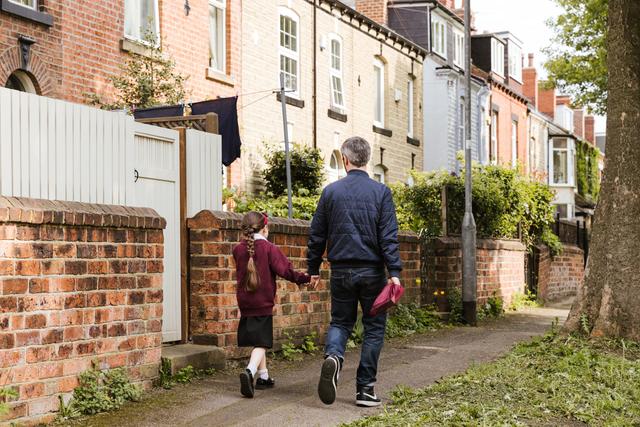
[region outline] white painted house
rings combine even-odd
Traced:
[[[426,49],[429,53],[424,62],[423,77],[423,99],[422,112],[424,119],[424,171],[444,169],[454,172],[460,172],[462,165],[457,156],[464,148],[465,130],[465,40],[463,20],[450,9],[435,1],[425,1],[407,0],[393,2],[388,5],[388,14],[389,26],[393,29]],[[471,111],[472,128],[471,135],[473,160],[484,164],[488,163],[487,129],[486,122],[490,89],[481,79],[472,76]]]

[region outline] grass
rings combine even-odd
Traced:
[[[473,366],[463,374],[445,378],[435,385],[422,389],[399,387],[392,394],[392,403],[386,407],[383,413],[354,422],[348,426],[518,426],[524,425],[543,426],[589,425],[596,426],[640,426],[640,344],[623,341],[590,341],[578,336],[559,336],[555,330],[545,336],[518,345],[504,357],[494,362]]]

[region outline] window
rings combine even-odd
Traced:
[[[570,151],[569,142],[564,138],[562,139],[554,139],[552,143],[553,145],[552,172],[552,183],[561,185],[564,184],[570,184],[570,174],[569,165]]]
[[[490,134],[489,155],[489,159],[490,163],[494,165],[497,164],[497,152],[498,130],[498,111],[492,111],[491,115]]]
[[[414,130],[414,81],[410,78],[407,83],[407,90],[408,110],[407,117],[408,115],[407,131],[407,135],[411,138],[413,138]]]
[[[38,10],[38,1],[36,0],[8,0],[12,3],[14,3],[31,9]]]
[[[280,56],[280,72],[284,77],[284,83],[285,89],[291,91],[290,96],[299,96],[299,46],[298,42],[299,20],[296,14],[287,9],[280,9],[280,46],[279,50]]]
[[[514,79],[518,81],[518,82],[522,82],[522,49],[513,42],[509,42],[508,52],[509,56],[509,77]]]
[[[374,175],[374,179],[380,183],[384,184],[385,183],[385,179],[386,171],[384,166],[380,164],[374,166],[373,175]]]
[[[374,63],[374,70],[375,88],[376,98],[374,108],[374,124],[379,127],[384,128],[384,63],[377,59]]]
[[[438,16],[434,15],[432,18],[432,32],[431,36],[432,40],[432,50],[437,54],[441,56],[446,59],[447,55],[446,50],[447,45],[446,36],[446,24],[444,20]]]
[[[458,109],[457,133],[458,145],[458,149],[461,150],[466,149],[464,140],[465,136],[465,109],[464,100],[465,99],[461,98]]]
[[[158,4],[157,0],[125,0],[125,37],[138,42],[146,43],[150,39],[154,40],[156,44],[159,43],[159,31]]]
[[[344,96],[343,91],[342,68],[343,63],[342,58],[342,45],[341,40],[335,36],[330,40],[331,48],[330,75],[331,83],[331,98],[332,106],[340,111],[344,110]]]
[[[329,163],[329,170],[327,176],[329,182],[334,182],[346,175],[342,162],[340,152],[336,150],[332,152],[331,157]]]
[[[23,92],[33,93],[37,93],[36,88],[32,80],[29,75],[25,72],[20,70],[15,70],[9,77],[5,85],[6,88],[15,90]]]
[[[573,110],[566,105],[558,105],[556,108],[556,115],[555,113],[556,122],[562,127],[570,132],[574,132],[574,114]]]
[[[464,51],[465,53],[465,40],[464,33],[456,28],[454,31],[454,64],[463,69],[465,65],[465,59],[464,61],[465,56]]]
[[[491,67],[491,71],[504,78],[504,47],[503,43],[493,37],[491,40],[491,56],[492,62]]]
[[[217,71],[224,73],[226,72],[226,60],[225,56],[226,48],[226,29],[225,4],[225,0],[209,0],[209,26],[210,48],[210,67]]]
[[[517,166],[518,158],[518,122],[513,119],[511,130],[511,150],[512,156],[511,162],[513,167]]]

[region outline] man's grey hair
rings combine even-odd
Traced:
[[[371,149],[369,143],[362,137],[355,136],[344,141],[341,148],[341,152],[349,161],[354,167],[363,167],[369,162],[371,154]]]

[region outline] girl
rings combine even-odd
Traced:
[[[287,258],[276,246],[267,240],[269,232],[267,215],[256,212],[249,212],[242,218],[242,227],[243,241],[234,248],[233,253],[236,266],[237,290],[237,300],[241,315],[237,336],[239,347],[253,347],[249,363],[244,372],[240,373],[241,393],[248,398],[253,397],[255,388],[264,389],[273,387],[275,382],[268,374],[266,363],[266,350],[272,348],[273,342],[272,313],[276,292],[276,275],[299,285],[310,282],[310,277],[306,274],[296,272]],[[254,387],[254,378],[257,373],[258,378]]]

